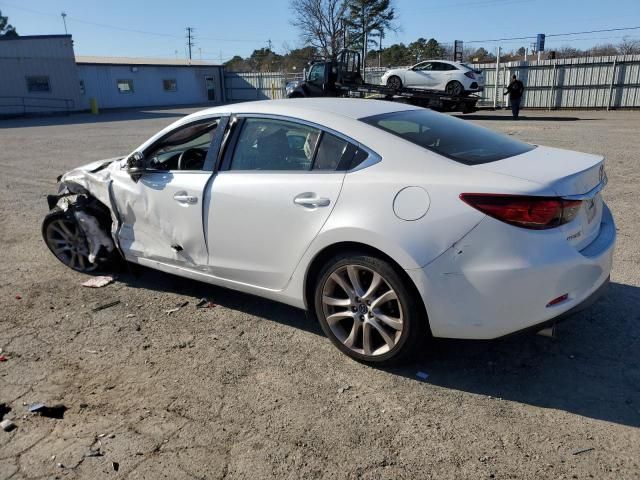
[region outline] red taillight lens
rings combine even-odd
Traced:
[[[474,72],[470,71],[468,71],[464,73],[465,76],[471,79],[475,79],[476,78]]]
[[[515,195],[487,194],[464,193],[459,196],[467,204],[492,217],[515,226],[532,229],[546,229],[553,228],[572,221],[579,212],[582,201],[570,201],[554,197],[519,196]]]

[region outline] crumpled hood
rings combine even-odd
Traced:
[[[95,161],[76,168],[67,172],[60,178],[59,189],[59,193],[63,193],[66,190],[76,193],[80,193],[79,188],[90,193],[104,204],[108,206],[111,205],[108,190],[108,185],[111,179],[111,172],[115,169],[120,168],[119,160],[125,157],[120,156],[112,158]]]
[[[111,158],[99,160],[77,167],[64,174],[62,178],[64,179],[65,177],[73,172],[87,172],[94,173],[105,168],[112,163],[123,158],[123,156],[120,156]]]

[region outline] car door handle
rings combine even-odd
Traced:
[[[299,195],[294,198],[294,204],[308,208],[326,207],[330,204],[330,199],[322,197],[318,197],[315,193],[311,193],[307,192]]]
[[[188,195],[187,192],[182,191],[176,193],[173,198],[178,202],[182,204],[196,204],[198,199],[196,196]]]

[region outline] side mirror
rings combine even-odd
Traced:
[[[129,174],[134,181],[137,182],[146,169],[144,156],[139,152],[135,152],[127,158],[126,165],[126,169]]]

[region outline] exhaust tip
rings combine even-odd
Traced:
[[[554,324],[537,332],[537,335],[543,336],[548,338],[555,339],[556,337],[556,325]]]

